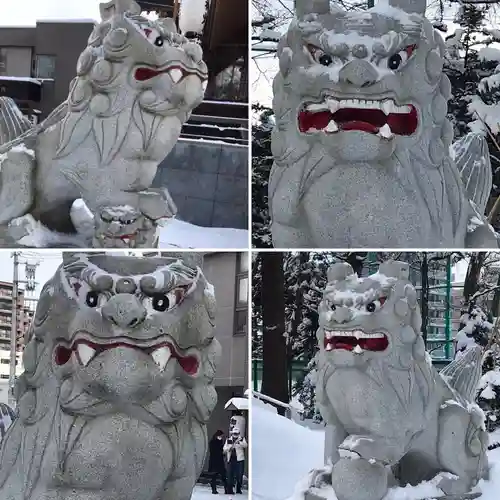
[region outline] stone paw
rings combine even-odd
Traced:
[[[39,224],[30,213],[21,217],[16,218],[11,221],[8,226],[8,232],[9,236],[17,242],[19,242],[24,239],[33,237],[39,228]]]
[[[399,457],[397,457],[397,450],[391,448],[391,444],[375,438],[352,435],[349,435],[339,447],[339,454],[346,456],[348,453],[355,454],[364,459],[369,461],[378,462],[385,464],[390,464],[395,462]]]

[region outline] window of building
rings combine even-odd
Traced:
[[[34,78],[55,78],[55,56],[47,55],[36,55],[34,62]]]
[[[249,276],[249,253],[239,253],[237,257],[236,295],[235,326],[235,335],[243,335],[247,333],[248,312]]]
[[[7,73],[7,49],[5,48],[0,48],[0,75],[6,75]]]
[[[9,375],[1,374],[0,377],[2,379],[9,379]]]
[[[0,362],[2,364],[10,364],[10,360],[8,359],[1,359]]]

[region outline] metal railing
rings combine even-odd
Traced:
[[[278,400],[263,394],[254,390],[252,393],[253,397],[271,404],[275,406],[278,406],[285,409],[285,417],[291,420],[292,414],[292,407],[290,404],[284,403]]]

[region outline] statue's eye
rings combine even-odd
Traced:
[[[154,44],[155,46],[162,47],[164,45],[164,41],[163,37],[159,36],[155,39]]]
[[[315,61],[320,64],[327,67],[332,65],[334,62],[334,57],[321,49],[313,45],[308,45],[309,52]]]
[[[179,287],[165,294],[156,294],[151,297],[147,297],[146,301],[154,311],[163,312],[171,310],[176,306],[180,304],[184,298],[186,290],[186,287]]]
[[[164,294],[159,294],[152,297],[152,305],[154,310],[162,312],[168,309],[170,305],[170,301],[168,296]]]
[[[413,53],[416,48],[416,45],[411,45],[402,50],[397,53],[392,55],[387,58],[383,59],[383,61],[387,67],[389,69],[393,71],[397,70],[406,63]]]
[[[386,301],[386,297],[380,297],[380,298],[374,301],[367,304],[366,306],[366,310],[371,313],[378,311],[383,305]]]
[[[93,291],[89,291],[86,296],[86,304],[90,307],[94,308],[98,306],[99,302],[99,295],[97,292]]]

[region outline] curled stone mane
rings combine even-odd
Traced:
[[[163,113],[162,103],[151,89],[140,89],[130,92],[130,86],[127,82],[128,72],[123,70],[134,64],[134,54],[129,39],[133,26],[125,21],[148,24],[159,32],[170,45],[181,46],[188,42],[186,38],[177,33],[174,21],[170,18],[153,21],[140,15],[140,9],[135,2],[130,2],[130,9],[122,13],[111,12],[110,17],[96,25],[88,40],[88,45],[79,58],[77,64],[77,75],[71,83],[67,102],[67,113],[64,119],[55,158],[63,158],[76,150],[91,131],[101,153],[101,161],[105,164],[111,160],[123,144],[131,121],[139,128],[144,142],[144,149],[149,148],[149,143],[156,135],[156,129],[159,124],[159,120],[143,120],[142,113]],[[93,119],[89,120],[89,114]]]
[[[420,417],[416,420],[420,423],[427,421],[431,407],[431,395],[436,382],[433,368],[421,335],[421,318],[414,287],[405,278],[385,277],[380,287],[378,281],[370,281],[371,277],[359,280],[351,275],[345,279],[331,281],[327,286],[324,293],[325,298],[339,290],[348,294],[360,289],[355,286],[351,288],[349,283],[361,281],[365,297],[376,297],[381,291],[386,300],[384,307],[384,315],[389,307],[393,309],[392,317],[373,324],[375,316],[382,313],[375,312],[370,318],[357,324],[356,328],[360,328],[367,332],[371,332],[370,325],[375,324],[381,325],[390,335],[390,349],[381,356],[368,357],[363,366],[357,368],[366,376],[386,391],[390,389],[395,392],[393,400],[403,415],[410,411]],[[326,388],[333,374],[337,377],[337,384],[343,375],[335,372],[342,367],[336,364],[322,346],[324,338],[324,328],[320,327],[318,334],[320,349],[318,356],[318,375],[316,387],[318,402],[327,423],[331,408],[326,393]],[[386,262],[385,270],[398,263]],[[371,289],[369,283],[373,283],[375,287]]]
[[[188,495],[202,470],[207,448],[206,424],[217,402],[217,394],[213,384],[221,346],[214,337],[215,300],[212,289],[194,259],[115,257],[99,254],[67,253],[55,276],[43,287],[23,357],[25,371],[18,379],[16,388],[19,416],[9,429],[2,443],[0,462],[0,496],[14,499],[37,500],[48,489],[67,488],[73,462],[87,468],[100,467],[83,451],[108,424],[113,432],[114,418],[121,418],[141,429],[149,429],[146,437],[154,443],[160,439],[163,447],[159,457],[145,445],[144,451],[135,449],[129,453],[165,469],[165,477],[155,478],[156,487],[164,496],[181,477],[183,484],[178,493],[180,499]],[[129,303],[132,307],[144,307],[145,315],[136,329],[121,334],[115,344],[106,314],[101,312],[107,305]],[[159,296],[168,292],[172,300],[183,293],[178,306],[166,311],[150,306],[148,296]],[[83,362],[79,348],[79,335],[83,335],[88,346],[100,341],[103,350],[93,352],[101,361],[93,365],[93,358]],[[89,308],[86,299],[97,290],[114,290],[100,310]],[[123,486],[106,477],[110,485],[102,486],[103,493],[119,494]],[[61,346],[71,346],[69,358],[60,360]],[[169,345],[167,360],[153,354]],[[76,478],[76,487],[86,488]],[[134,485],[138,492],[145,486]],[[137,498],[131,493],[125,498]],[[193,358],[197,362],[193,371]]]
[[[385,76],[372,85],[380,92],[361,89],[360,99],[381,99],[385,95],[395,95],[404,102],[417,103],[419,111],[419,126],[415,136],[398,135],[394,140],[396,145],[390,158],[373,165],[370,161],[358,160],[367,169],[384,169],[401,192],[408,193],[433,229],[433,233],[448,241],[460,240],[468,213],[464,188],[460,174],[449,153],[453,137],[452,125],[447,118],[447,103],[451,96],[451,86],[448,78],[442,71],[446,45],[441,36],[435,32],[430,22],[420,14],[399,12],[400,16],[406,15],[404,22],[391,17],[391,10],[387,14],[369,10],[371,18],[362,18],[363,14],[331,10],[320,2],[304,10],[296,6],[298,18],[292,21],[287,34],[281,39],[278,49],[279,69],[273,84],[276,125],[272,135],[272,151],[275,161],[269,184],[270,211],[274,222],[299,229],[308,192],[314,184],[321,183],[324,175],[334,171],[342,171],[348,162],[332,154],[334,146],[328,144],[328,134],[320,133],[307,136],[299,131],[297,123],[297,110],[302,102],[316,102],[320,97],[331,94],[342,95],[337,69],[328,70],[321,66],[311,67],[305,54],[307,42],[328,47],[332,54],[337,50],[348,50],[349,34],[363,37],[369,47],[385,37],[376,32],[382,22],[390,29],[393,40],[387,34],[384,51],[396,40],[402,45],[406,39],[417,47],[411,64],[403,67],[397,76]],[[343,155],[355,157],[361,136],[354,133],[350,146],[346,137],[337,139],[344,149]],[[350,178],[352,186],[356,186],[356,178]],[[372,140],[372,135],[365,134],[367,142]],[[338,38],[339,42],[335,45],[333,40]],[[329,175],[329,183],[335,177]]]

